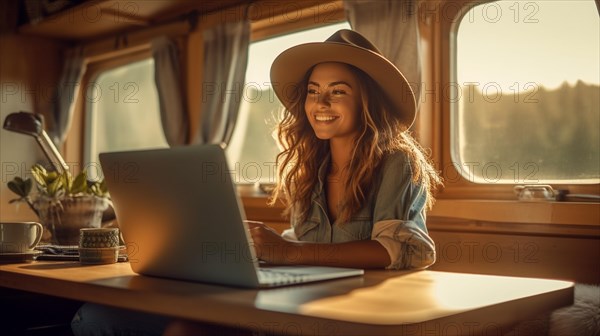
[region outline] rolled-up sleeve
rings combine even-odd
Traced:
[[[384,220],[374,224],[372,238],[380,243],[387,251],[391,259],[391,264],[385,268],[389,269],[420,269],[428,267],[435,262],[435,245],[431,238],[414,221],[388,220]]]
[[[389,253],[391,262],[386,269],[423,269],[435,263],[435,244],[428,234],[425,222],[425,209],[427,193],[424,186],[412,181],[412,174],[407,157],[400,152],[389,156],[384,167],[381,184],[375,200],[373,219],[374,223],[371,238],[378,241]]]
[[[284,239],[295,241],[299,240],[298,239],[296,235],[293,227],[291,228],[289,228],[283,231],[281,235]]]

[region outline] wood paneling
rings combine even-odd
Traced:
[[[230,0],[208,1],[180,0],[130,0],[126,1],[112,0],[92,0],[49,17],[34,25],[25,25],[19,28],[19,33],[74,40],[87,40],[110,34],[121,33],[150,25],[159,19],[179,14],[195,9],[202,13],[206,13],[250,2],[249,0]]]
[[[65,45],[54,40],[11,34],[0,34],[0,125],[4,122],[4,117],[13,112],[23,111],[39,113],[45,116],[46,130],[52,125],[51,110],[57,94],[57,85],[62,65],[62,51]],[[7,203],[17,196],[6,188],[7,182],[17,176],[24,178],[29,176],[29,170],[33,164],[46,160],[33,137],[0,129],[0,164],[1,168],[0,189],[0,221],[23,221],[36,220],[35,214],[24,204],[17,205]]]
[[[534,235],[463,232],[448,232],[431,229],[430,234],[436,244],[437,261],[430,269],[446,271],[515,276],[561,279],[585,283],[600,283],[600,270],[597,265],[600,255],[600,239],[596,237],[587,238],[581,237],[542,236]]]

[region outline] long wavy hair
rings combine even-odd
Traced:
[[[359,126],[361,130],[355,140],[350,164],[348,168],[351,173],[345,187],[342,206],[337,221],[344,223],[350,220],[361,208],[370,191],[370,187],[379,174],[386,155],[399,151],[404,152],[409,159],[413,182],[422,184],[427,192],[427,209],[431,208],[434,202],[433,193],[436,186],[441,183],[441,179],[432,166],[423,149],[407,130],[406,126],[401,122],[399,111],[395,111],[375,81],[361,70],[353,66],[345,64],[358,78],[361,107]],[[301,223],[306,220],[311,203],[311,195],[317,182],[318,170],[323,160],[329,152],[329,141],[317,138],[305,113],[304,105],[307,94],[308,80],[314,68],[314,65],[306,74],[297,88],[295,98],[288,109],[283,110],[283,115],[277,127],[277,136],[283,150],[277,157],[278,175],[279,179],[270,202],[272,205],[280,198],[284,200],[286,205],[285,214],[293,216]]]

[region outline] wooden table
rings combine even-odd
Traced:
[[[76,262],[40,262],[0,265],[0,286],[72,299],[92,302],[196,321],[206,321],[226,325],[281,333],[311,335],[473,335],[503,335],[517,322],[573,303],[573,283],[563,281],[428,271],[406,272],[384,271],[367,271],[365,276],[303,285],[261,290],[251,290],[141,276],[132,272],[128,263],[93,266],[83,266]]]

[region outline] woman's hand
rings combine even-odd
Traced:
[[[253,240],[256,256],[261,260],[275,264],[293,264],[298,259],[299,247],[293,242],[284,239],[274,230],[266,225],[262,222],[252,221],[245,221],[248,227]]]
[[[252,236],[257,257],[262,260],[274,264],[289,265],[294,264],[315,265],[360,268],[384,268],[392,262],[386,249],[376,240],[353,241],[341,243],[317,243],[289,241],[283,238],[275,231],[261,222],[245,221]]]

